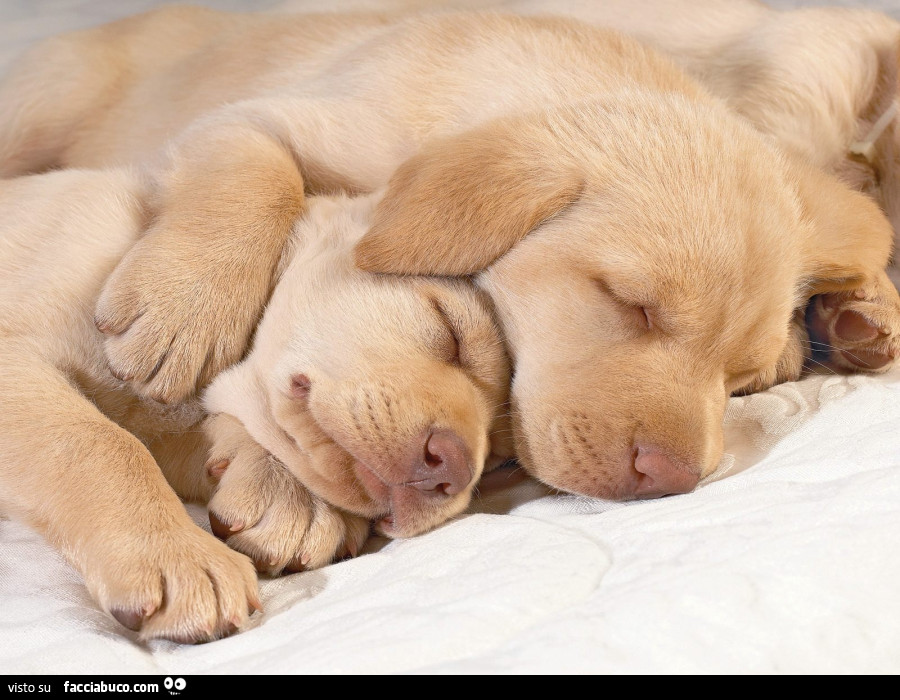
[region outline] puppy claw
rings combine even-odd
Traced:
[[[112,334],[112,325],[107,321],[95,318],[93,323],[98,331],[104,334]]]
[[[217,481],[221,479],[230,464],[230,459],[223,459],[218,461],[207,463],[206,470],[208,476]]]
[[[142,611],[138,611],[115,608],[110,611],[111,615],[122,625],[128,629],[134,631],[140,631],[147,616]]]
[[[224,541],[230,536],[236,532],[240,531],[243,527],[243,523],[239,521],[232,525],[228,524],[222,520],[213,512],[209,510],[209,520],[212,531],[215,536]]]

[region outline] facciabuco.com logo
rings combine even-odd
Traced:
[[[97,681],[74,683],[66,680],[63,685],[64,692],[85,693],[142,693],[159,692],[159,683],[108,683],[104,681]],[[164,683],[168,689],[168,683],[173,680],[167,677]],[[178,679],[184,688],[184,680]]]

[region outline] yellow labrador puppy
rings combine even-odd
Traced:
[[[471,286],[456,282],[376,278],[352,267],[352,246],[365,229],[372,203],[369,199],[314,201],[296,226],[283,261],[283,274],[247,361],[211,386],[209,404],[216,413],[201,426],[204,413],[196,401],[166,406],[137,395],[109,369],[92,312],[103,281],[137,239],[147,216],[145,181],[128,171],[71,171],[0,181],[0,507],[34,526],[78,568],[99,605],[142,636],[197,642],[226,635],[245,623],[249,608],[259,607],[253,564],[193,524],[178,497],[210,503],[213,529],[269,573],[315,567],[356,551],[368,535],[368,520],[381,519],[381,531],[392,536],[412,535],[436,525],[465,508],[490,450],[490,432],[501,446],[508,433],[494,419],[503,412],[510,371],[501,342],[483,298]]]
[[[511,454],[506,415],[509,379],[508,360],[485,297],[468,284],[456,280],[400,279],[363,273],[353,265],[353,247],[368,228],[376,197],[312,198],[287,247],[287,266],[265,311],[248,358],[219,376],[206,391],[205,404],[210,413],[223,415],[212,422],[212,464],[231,463],[210,506],[215,520],[232,523],[228,532],[242,531],[236,542],[254,536],[248,525],[260,522],[266,552],[266,531],[279,531],[289,545],[273,565],[279,569],[293,552],[303,552],[302,542],[289,543],[304,532],[290,523],[298,516],[282,506],[283,517],[264,517],[264,502],[242,490],[244,483],[233,472],[245,469],[255,483],[265,479],[275,457],[309,489],[329,503],[374,521],[381,534],[403,537],[418,534],[461,512],[469,504],[472,490],[486,464],[491,468]],[[304,552],[318,566],[329,562],[341,541],[319,552]],[[266,490],[278,500],[280,488]]]
[[[515,364],[512,396],[517,452],[529,471],[558,489],[608,498],[650,497],[689,491],[718,464],[722,449],[722,417],[728,395],[799,376],[806,334],[796,319],[812,295],[827,292],[898,298],[882,272],[890,253],[890,227],[871,201],[784,154],[664,57],[621,35],[563,19],[529,19],[491,14],[449,14],[391,22],[381,17],[243,15],[174,7],[48,41],[25,57],[0,90],[0,168],[8,174],[61,166],[139,161],[153,164],[155,198],[147,234],[130,250],[104,287],[96,313],[112,368],[148,396],[168,401],[184,398],[241,355],[272,284],[279,256],[306,191],[373,190],[394,179],[356,256],[361,267],[384,272],[466,275],[486,271],[480,279],[497,304]]]

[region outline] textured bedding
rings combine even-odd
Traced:
[[[142,644],[94,605],[75,572],[27,526],[0,519],[0,673],[300,674],[347,673],[900,673],[900,369],[881,377],[815,376],[752,396],[732,399],[726,417],[726,455],[718,471],[691,494],[628,504],[554,494],[529,481],[482,496],[465,515],[427,535],[404,541],[373,540],[359,558],[319,570],[261,582],[264,610],[242,634],[207,645],[184,646],[162,641]],[[5,0],[0,5],[0,70],[21,47],[42,36],[143,10],[157,3],[141,0],[61,0],[33,2]],[[900,15],[900,2],[857,3]],[[207,3],[225,9],[252,5],[236,1]],[[203,509],[190,506],[197,521],[206,524]]]

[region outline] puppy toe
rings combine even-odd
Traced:
[[[167,568],[165,579],[165,606],[153,615],[145,619],[139,633],[141,639],[163,638],[182,643],[201,643],[225,637],[241,628],[246,622],[252,609],[258,606],[256,575],[248,559],[226,548],[224,554],[220,551],[197,552],[188,560],[183,559]]]
[[[210,510],[208,514],[210,524],[212,532],[221,540],[225,541],[231,536],[244,529],[245,523],[241,520],[236,520],[230,523],[225,521]]]
[[[821,295],[812,299],[807,314],[807,326],[809,330],[813,362],[833,370],[877,372],[888,369],[900,354],[900,335],[893,330],[900,327],[900,309],[894,301],[873,293],[867,294],[863,289],[850,292]]]
[[[110,614],[122,625],[128,629],[134,631],[140,631],[147,617],[153,614],[153,609],[137,609],[119,608],[115,607],[110,610]]]

